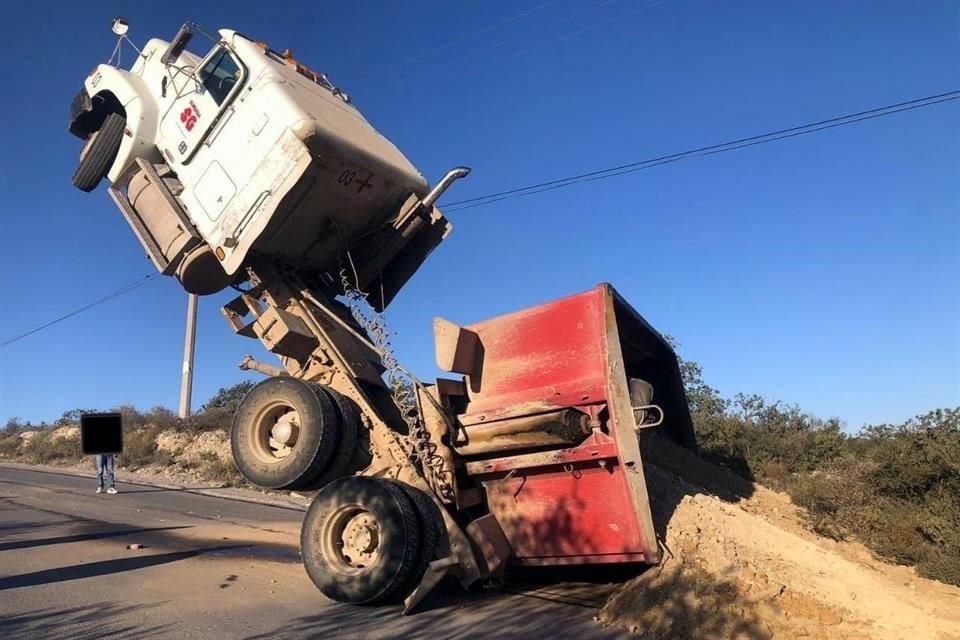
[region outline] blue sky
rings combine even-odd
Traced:
[[[1,39],[18,63],[5,78],[0,271],[5,277],[6,307],[0,327],[0,342],[154,271],[136,239],[103,191],[84,195],[69,184],[80,143],[66,132],[68,104],[92,66],[107,59],[113,45],[109,18],[123,14],[138,45],[153,36],[171,37],[185,17],[211,27],[234,27],[327,72],[432,181],[454,164],[470,165],[475,171],[445,197],[450,201],[709,144],[959,88],[960,6],[954,2],[761,2],[546,0],[496,1],[450,3],[412,2],[297,3],[233,2],[174,6],[169,3],[16,3],[5,9]],[[743,391],[797,404],[822,417],[840,416],[853,430],[868,422],[893,421],[960,401],[960,128],[960,101],[848,127],[451,214],[455,231],[387,311],[399,358],[425,379],[435,374],[430,320],[436,314],[464,324],[611,281],[655,327],[678,338],[683,356],[702,363],[707,380],[727,395]],[[0,418],[53,419],[69,408],[177,404],[186,299],[174,281],[164,278],[0,350]],[[246,352],[268,359],[257,343],[233,335],[218,312],[225,295],[201,299],[194,404],[246,376],[235,365]],[[538,7],[535,11],[469,39],[463,37]]]

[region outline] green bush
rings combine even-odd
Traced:
[[[204,411],[212,409],[224,409],[231,414],[235,412],[243,398],[250,390],[254,386],[254,382],[247,380],[236,384],[230,387],[219,389],[215,395],[209,399],[207,403],[202,408]]]
[[[224,407],[214,407],[212,408],[204,408],[200,412],[178,422],[177,429],[189,433],[197,433],[210,430],[219,429],[224,429],[229,430],[232,423],[233,415],[234,411]]]
[[[960,408],[938,409],[895,426],[887,424],[867,427],[854,436],[847,436],[839,419],[822,420],[804,412],[798,407],[768,401],[758,396],[740,394],[729,400],[704,382],[700,365],[680,359],[681,372],[702,456],[743,476],[788,492],[795,503],[805,509],[809,525],[816,533],[835,539],[856,537],[884,558],[916,567],[921,575],[960,586]]]
[[[144,415],[144,423],[164,430],[173,428],[178,425],[179,420],[178,416],[172,411],[162,406],[155,406]]]

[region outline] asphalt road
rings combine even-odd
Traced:
[[[467,593],[455,585],[443,585],[410,616],[401,616],[399,606],[358,607],[329,602],[314,588],[300,565],[297,544],[302,509],[296,506],[258,504],[244,499],[201,495],[194,491],[120,482],[118,495],[95,495],[93,479],[63,472],[0,465],[0,630],[3,640],[22,638],[284,638],[339,637],[388,638],[621,637],[617,631],[602,628],[591,620],[611,589],[603,576],[589,576],[590,582],[558,582],[557,576],[520,576],[507,583],[506,589],[477,589]],[[142,550],[128,550],[127,544],[142,544]]]

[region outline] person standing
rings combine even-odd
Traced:
[[[102,493],[104,488],[104,474],[106,471],[107,479],[107,487],[106,492],[109,494],[116,494],[115,481],[115,462],[113,454],[95,454],[98,485],[96,491],[97,494]]]

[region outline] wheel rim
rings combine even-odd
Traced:
[[[369,510],[358,504],[341,506],[328,518],[321,534],[321,551],[328,566],[340,573],[354,575],[361,573],[375,563],[380,551],[381,533],[379,522]]]
[[[295,408],[282,401],[275,401],[264,406],[255,417],[251,424],[249,436],[253,453],[259,461],[266,463],[279,463],[293,453],[299,440],[302,424],[300,415]]]

